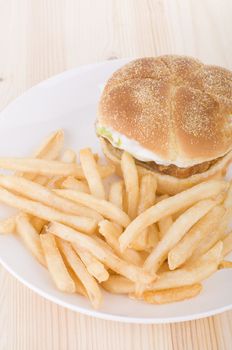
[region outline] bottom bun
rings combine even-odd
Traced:
[[[213,165],[205,172],[193,175],[187,178],[181,179],[168,175],[160,173],[156,171],[147,169],[142,166],[137,164],[139,173],[141,175],[148,173],[152,173],[156,177],[157,183],[157,192],[160,194],[166,194],[173,195],[189,188],[199,183],[210,179],[221,178],[225,175],[228,166],[232,159],[232,150],[230,152]],[[116,173],[121,176],[122,175],[121,170],[120,162],[121,158],[121,151],[115,148],[107,141],[104,138],[100,137],[100,141],[103,152],[106,157],[116,168]]]

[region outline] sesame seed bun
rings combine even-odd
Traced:
[[[159,158],[170,164],[182,163],[184,167],[188,167],[228,155],[232,148],[232,73],[226,69],[214,66],[206,65],[195,59],[182,56],[163,56],[156,58],[142,58],[131,62],[114,73],[107,83],[100,99],[98,111],[98,124],[109,127],[131,139],[135,140],[143,147],[151,151]],[[214,167],[219,166],[217,161]],[[208,171],[212,171],[212,166]]]

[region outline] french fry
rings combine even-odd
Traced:
[[[137,168],[135,162],[133,158],[129,153],[125,152],[123,152],[121,159],[121,167],[125,184],[127,198],[128,214],[131,219],[135,218],[137,213],[138,204],[139,196],[139,182]]]
[[[64,141],[63,131],[59,130],[47,138],[34,154],[34,158],[0,158],[0,168],[15,171],[14,175],[0,175],[0,201],[21,211],[16,216],[0,221],[0,233],[16,232],[30,252],[47,268],[58,289],[64,292],[80,294],[89,298],[94,308],[98,308],[102,300],[100,285],[107,291],[118,294],[126,294],[131,298],[142,300],[154,304],[164,304],[194,297],[202,290],[201,282],[219,269],[232,267],[232,262],[224,257],[232,251],[232,232],[227,234],[232,211],[232,184],[216,177],[170,197],[166,195],[156,196],[157,180],[154,174],[142,172],[135,164],[134,158],[126,152],[122,153],[121,162],[122,180],[108,179],[109,195],[107,201],[103,178],[115,174],[115,167],[110,165],[101,165],[98,155],[93,154],[89,148],[80,151],[80,164],[76,164],[76,153],[72,150],[67,150],[60,156]]]
[[[42,265],[46,266],[46,264],[42,248],[39,234],[32,225],[27,215],[25,214],[21,214],[17,216],[16,221],[17,232],[23,241],[25,245],[28,249],[36,258]]]
[[[80,249],[76,246],[73,246],[73,248],[79,256],[86,267],[89,273],[95,278],[96,278],[99,283],[100,283],[107,280],[109,278],[109,274],[102,263],[97,260],[92,254],[84,250]]]
[[[60,239],[58,239],[58,245],[60,249],[64,255],[69,265],[83,284],[90,300],[94,308],[98,308],[101,304],[102,300],[102,294],[97,282],[95,280],[89,273],[86,268],[84,264],[74,251],[70,243],[67,242]]]
[[[181,265],[189,258],[190,258],[193,252],[197,247],[201,240],[211,231],[213,231],[219,226],[221,217],[223,217],[225,210],[222,206],[215,206],[210,212],[200,219],[180,241],[169,251],[168,256],[168,262],[171,270],[175,269]]]
[[[67,163],[75,163],[76,161],[76,154],[73,150],[69,149],[66,149],[62,156],[61,155],[60,161]],[[65,178],[61,176],[53,176],[47,183],[47,187],[52,188],[60,187]]]
[[[232,184],[231,184],[227,192],[226,197],[224,201],[224,206],[226,209],[230,209],[231,211],[232,205]]]
[[[231,209],[226,209],[226,211],[222,218],[221,219],[221,226],[223,232],[224,230],[224,233],[229,233],[230,231],[230,227],[232,211]]]
[[[105,199],[105,191],[103,183],[101,177],[99,173],[97,164],[92,153],[90,149],[86,148],[87,149],[82,149],[80,152],[80,159],[81,165],[91,193],[94,196],[101,199]]]
[[[159,238],[159,232],[157,228],[156,224],[153,224],[148,227],[138,236],[134,242],[129,245],[129,247],[137,251],[141,252],[146,251],[146,252],[150,252],[152,248],[153,248],[158,244]]]
[[[42,143],[34,153],[33,156],[35,158],[50,160],[54,160],[57,159],[60,153],[63,146],[64,140],[64,134],[63,130],[57,130],[57,131],[48,136]],[[15,175],[18,176],[23,176],[25,179],[32,180],[39,184],[43,185],[47,185],[47,184],[49,180],[50,179],[45,176],[34,174],[28,173],[16,172]],[[37,217],[36,221],[34,217],[35,224],[38,229],[39,225],[41,227],[44,223],[44,221],[38,218]],[[37,231],[40,233],[41,229]],[[16,221],[16,216],[15,219]]]
[[[80,179],[85,179],[85,177],[82,168],[77,163],[69,164],[55,160],[51,160],[28,158],[10,158],[4,157],[6,158],[0,158],[0,168],[27,173],[31,173],[39,175],[50,176],[56,176],[56,175],[65,177],[68,176],[74,176]],[[102,165],[97,167],[100,174],[103,178],[113,174],[114,172],[114,165]]]
[[[91,218],[84,217],[67,214],[61,212],[38,202],[32,201],[14,194],[6,190],[7,189],[0,188],[0,201],[8,205],[19,209],[27,213],[41,218],[48,221],[51,221],[55,220],[76,228],[82,231],[90,234],[94,232],[97,226],[97,221]]]
[[[50,180],[51,180],[53,179],[42,175],[30,174],[28,173],[23,175],[24,178],[34,182],[43,186],[46,186]],[[17,173],[16,176],[18,176]]]
[[[181,215],[190,207],[192,206],[190,205],[189,207],[189,205],[185,207],[178,211],[172,215],[171,216],[172,220],[174,221]]]
[[[173,271],[164,272],[160,274],[158,279],[152,283],[146,286],[146,290],[160,290],[181,287],[188,285],[192,285],[198,283],[207,278],[215,272],[217,271],[219,263],[221,262],[221,257],[223,246],[223,244],[220,240],[213,248],[204,255],[197,261],[191,264],[187,264],[181,268]]]
[[[70,149],[66,149],[62,155],[61,157],[61,161],[67,163],[76,163],[77,157],[76,152],[74,150]]]
[[[114,254],[110,248],[106,249],[107,245],[102,241],[102,243],[98,243],[101,241],[99,238],[97,240],[79,232],[59,223],[53,222],[48,227],[48,231],[65,240],[77,245],[78,248],[87,250],[89,252],[105,265],[117,273],[121,274],[135,282],[146,284],[150,282],[156,278],[156,276],[152,276],[144,271],[139,267],[128,263],[121,259],[115,254]]]
[[[68,268],[68,271],[75,284],[75,289],[76,289],[75,291],[76,293],[88,298],[88,295],[82,283],[75,274],[71,268]]]
[[[64,133],[62,129],[60,129],[51,134],[47,137],[33,154],[33,158],[52,160],[56,159],[59,155],[63,146],[64,140]]]
[[[142,230],[143,231],[147,227],[163,218],[164,217],[170,215],[187,206],[189,206],[201,200],[212,197],[216,196],[223,191],[227,190],[227,183],[223,181],[215,180],[212,180],[199,184],[189,189],[171,197],[162,201],[158,203],[146,210],[135,219],[134,219],[119,238],[121,250],[125,250],[136,238]]]
[[[117,182],[113,182],[110,186],[109,193],[109,201],[113,204],[119,208],[123,210],[124,206],[123,199],[124,188],[124,184],[123,181],[115,181]]]
[[[60,153],[63,146],[64,140],[64,135],[63,130],[57,130],[46,138],[34,153],[33,156],[34,158],[50,160],[54,160],[57,159]],[[17,173],[14,175],[23,176],[28,179],[37,181],[37,177],[38,178],[36,174],[32,173],[33,174],[27,173],[28,174],[21,173]],[[45,184],[46,180],[47,180],[46,177],[40,177],[40,179],[38,179],[39,180],[41,184]]]
[[[140,185],[139,202],[138,206],[138,210],[137,214],[139,215],[140,214],[150,207],[155,204],[156,195],[157,183],[156,179],[155,178],[152,174],[146,174],[141,178]],[[136,239],[132,244],[131,247],[137,250],[145,250],[149,249],[148,244],[148,232],[152,230],[149,227],[142,231]]]
[[[102,220],[102,216],[95,211],[91,209],[81,206],[77,204],[72,201],[68,200],[57,195],[51,190],[34,182],[27,180],[22,177],[10,176],[0,176],[0,186],[1,186],[11,191],[13,191],[30,199],[38,201],[44,204],[61,211],[67,213],[75,215],[88,217],[98,221]]]
[[[99,222],[99,231],[104,237],[109,246],[115,251],[117,255],[126,261],[135,265],[141,266],[143,262],[143,260],[138,252],[135,251],[131,249],[127,248],[123,254],[120,250],[119,243],[117,237],[118,236],[113,233],[114,229],[115,228],[116,230],[116,226],[107,220],[102,220],[104,221]],[[114,227],[110,228],[110,223]],[[120,233],[120,229],[119,227],[119,231]]]
[[[46,224],[47,226],[48,221],[46,220],[44,220],[35,216],[30,216],[30,221],[33,226],[38,233],[40,234],[43,229]]]
[[[0,223],[0,234],[16,233],[14,232],[16,232],[15,217],[9,217],[9,218],[1,220]]]
[[[172,225],[173,221],[172,217],[169,215],[170,216],[165,216],[165,217],[159,220],[157,224],[159,229],[159,239],[161,240],[166,233],[170,227]],[[165,199],[169,198],[170,197],[166,194],[159,196],[156,201],[156,203],[160,202]],[[182,212],[183,213],[185,210]]]
[[[154,205],[155,204],[156,196],[157,182],[155,177],[151,174],[146,174],[142,176],[140,183],[140,191],[139,198],[138,211],[138,215],[142,213],[147,209]]]
[[[159,239],[161,240],[165,235],[168,231],[171,226],[172,226],[173,222],[172,217],[170,216],[166,216],[168,217],[165,217],[160,220],[159,220],[158,224],[159,230]]]
[[[162,265],[160,267],[157,272],[157,275],[159,275],[164,272],[170,271],[167,259],[166,261],[164,261]]]
[[[100,161],[100,158],[98,154],[96,153],[93,154],[96,164],[97,163]]]
[[[91,193],[90,192],[88,186],[85,182],[78,180],[73,177],[69,176],[62,182],[61,187],[65,189],[69,189],[78,191],[79,192]]]
[[[68,271],[75,284],[75,290],[76,288],[75,292],[79,294],[88,298],[88,295],[85,288],[80,280],[76,275],[72,269],[68,264],[66,260],[66,262]]]
[[[65,292],[70,293],[74,293],[76,289],[75,284],[68,271],[63,260],[56,243],[55,237],[48,233],[40,235],[40,238],[44,254],[46,259],[46,263],[51,276],[55,284],[59,290]]]
[[[204,254],[213,246],[220,240],[222,239],[224,235],[223,231],[219,227],[217,230],[213,231],[210,232],[200,243],[194,251],[192,255],[187,261],[187,263],[192,263],[196,261]]]
[[[122,210],[111,203],[107,201],[100,199],[96,198],[93,196],[85,193],[79,192],[72,190],[68,190],[62,189],[60,190],[54,190],[55,193],[63,197],[83,205],[87,207],[95,210],[99,213],[106,218],[107,218],[114,221],[120,225],[124,226],[125,227],[129,224],[130,220],[130,219],[126,213],[122,211]]]
[[[145,291],[139,298],[140,299],[153,304],[162,304],[169,303],[191,298],[199,294],[202,289],[202,285],[198,283],[195,284],[161,290]],[[119,275],[111,275],[108,280],[102,283],[103,288],[107,291],[114,294],[128,294],[134,299],[139,299],[135,295],[135,284],[131,281],[124,277]]]
[[[223,259],[223,242],[224,241],[220,240],[218,242],[205,253],[201,256],[199,257],[198,261],[193,263],[189,262],[188,262],[184,265],[189,267],[194,266],[203,262],[210,261],[215,261],[216,258],[218,262],[218,265]]]
[[[211,200],[203,200],[197,203],[190,208],[176,220],[162,239],[157,245],[148,257],[144,263],[144,267],[147,271],[151,271],[156,272],[167,257],[168,253],[182,238],[188,231],[196,222],[210,211],[218,202]]]
[[[223,239],[226,226],[227,226],[227,211],[222,218],[219,226],[215,227],[214,230],[208,232],[205,236],[200,242],[193,252],[193,253],[187,262],[190,264],[196,261],[210,250],[218,241]],[[224,220],[224,217],[226,217],[226,220]]]
[[[133,293],[135,290],[135,285],[133,282],[126,278],[122,276],[118,275],[111,275],[108,280],[104,282],[101,284],[105,290],[111,293],[116,294],[126,294]]]
[[[129,245],[129,248],[131,248],[136,251],[142,251],[147,250],[147,242],[148,238],[147,237],[149,228],[146,228],[145,230],[141,232],[141,233],[131,245]]]
[[[227,256],[232,250],[232,232],[230,233],[228,233],[223,240],[223,251],[222,253],[223,257]]]
[[[146,292],[142,295],[142,299],[147,302],[153,304],[163,304],[170,303],[192,298],[196,296],[200,293],[202,289],[202,285],[198,283],[197,284],[175,288],[168,289],[157,291],[150,291]]]
[[[232,261],[228,261],[222,260],[224,261],[220,262],[219,267],[219,269],[232,268]]]
[[[152,249],[154,249],[155,245],[156,247],[159,241],[159,232],[157,228],[156,224],[152,224],[154,225],[151,225],[147,228],[148,232],[147,237],[146,250],[149,251]]]
[[[101,230],[101,231],[105,232],[110,235],[115,237],[117,240],[123,231],[122,227],[121,226],[114,223],[108,220],[103,220],[99,222],[99,227]],[[103,235],[105,234],[103,233],[102,233]]]

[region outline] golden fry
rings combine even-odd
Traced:
[[[128,263],[121,259],[115,254],[114,254],[110,248],[107,248],[107,246],[104,242],[99,239],[95,239],[91,237],[74,230],[64,225],[54,222],[48,226],[48,231],[65,240],[77,245],[81,249],[87,250],[89,252],[105,265],[107,266],[116,272],[130,279],[135,282],[146,284],[154,280],[156,276],[152,276],[144,271],[139,267]]]
[[[0,234],[16,233],[14,232],[16,232],[15,217],[9,217],[9,218],[1,220],[0,223]]]
[[[196,296],[200,293],[202,289],[202,285],[198,283],[197,284],[175,288],[168,289],[156,291],[150,291],[146,292],[142,295],[142,299],[147,302],[149,303],[156,304],[163,304],[170,303],[192,298]]]
[[[192,263],[199,260],[200,256],[201,257],[209,251],[218,241],[223,239],[226,225],[224,221],[224,216],[227,216],[227,211],[222,218],[220,224],[215,226],[215,228],[207,233],[203,239],[199,242],[199,244],[194,250],[191,256],[188,261],[188,263]],[[223,250],[224,252],[225,246],[225,244],[222,245],[224,246]],[[223,252],[222,256],[224,256]]]
[[[230,233],[228,233],[223,240],[223,251],[222,253],[223,257],[227,256],[232,250],[232,232]]]
[[[62,182],[61,187],[65,189],[69,189],[78,191],[79,192],[91,193],[90,192],[88,186],[86,183],[73,177],[69,176]]]
[[[46,264],[42,248],[39,234],[32,225],[27,215],[25,214],[19,214],[16,218],[16,222],[17,232],[18,234],[22,239],[25,245],[28,249],[36,258],[42,265],[46,266]]]
[[[40,235],[40,238],[48,269],[53,280],[58,289],[64,292],[70,293],[74,293],[76,289],[75,283],[71,277],[64,262],[57,246],[55,238],[52,234],[47,233]]]
[[[168,256],[168,261],[170,269],[174,269],[178,267],[184,263],[188,258],[190,258],[194,251],[198,245],[209,233],[214,231],[220,224],[220,220],[223,216],[226,210],[221,206],[216,206],[207,214],[198,221],[182,239],[169,251]]]
[[[99,283],[100,283],[107,280],[109,278],[109,274],[102,263],[97,260],[92,254],[82,249],[80,249],[76,246],[73,246],[73,248],[79,256],[86,267],[89,273],[95,278],[96,278]]]
[[[136,238],[145,228],[158,221],[167,215],[171,215],[184,207],[192,205],[197,202],[204,199],[216,196],[227,188],[227,183],[223,181],[215,180],[212,180],[199,184],[189,189],[162,201],[163,202],[158,203],[146,210],[130,223],[120,238],[120,246],[122,250],[125,250],[128,245],[132,243]]]
[[[232,184],[231,184],[227,192],[226,197],[224,201],[224,205],[226,209],[231,209],[232,207]]]
[[[123,201],[124,188],[124,184],[123,181],[115,181],[117,182],[113,182],[110,186],[109,195],[109,201],[113,204],[119,208],[123,210],[124,206]]]
[[[139,196],[139,182],[137,168],[135,162],[133,158],[129,153],[125,152],[123,152],[123,154],[121,158],[121,167],[124,179],[127,197],[128,214],[131,219],[135,218],[137,213],[138,204]]]
[[[142,265],[143,261],[139,253],[129,248],[126,249],[124,253],[123,254],[120,250],[118,239],[118,235],[113,232],[114,231],[113,227],[111,228],[113,229],[108,229],[111,224],[111,222],[107,221],[108,220],[104,220],[100,222],[99,223],[99,233],[101,233],[104,237],[109,246],[114,250],[117,255],[126,261],[133,264],[140,266]],[[112,223],[112,226],[114,226],[114,227],[116,231],[116,226]],[[120,228],[118,228],[118,229],[120,233]]]
[[[47,137],[42,143],[39,147],[34,153],[33,156],[34,158],[50,160],[54,160],[58,158],[64,143],[64,135],[63,130],[58,130]],[[37,174],[31,173],[25,173],[27,174],[21,173],[17,173],[14,175],[23,176],[29,180],[33,180],[37,181]],[[43,177],[43,180],[39,179],[41,184],[45,184],[47,180],[46,177]]]
[[[152,174],[146,174],[141,178],[140,185],[139,201],[138,208],[138,215],[140,214],[150,207],[155,204],[156,195],[157,183],[156,179],[155,178]],[[149,234],[151,238],[151,229],[152,225],[141,232],[134,242],[130,246],[136,250],[145,250],[149,249],[148,238]]]
[[[90,149],[86,148],[87,149],[82,149],[80,152],[80,160],[83,171],[89,187],[91,194],[98,198],[103,199],[105,199],[105,191],[103,183],[100,174],[98,170],[98,167],[93,154]]]
[[[120,225],[121,225],[125,227],[129,224],[130,220],[127,214],[117,207],[111,203],[107,201],[96,198],[94,196],[84,193],[79,192],[72,190],[54,190],[55,193],[63,197],[83,205],[87,207],[95,210],[103,216],[114,221]]]
[[[22,177],[10,176],[0,176],[0,186],[1,186],[11,191],[17,192],[19,194],[29,198],[40,202],[51,207],[66,213],[80,216],[92,218],[97,221],[102,220],[102,216],[94,210],[81,206],[77,204],[72,201],[68,200],[57,195],[51,190],[34,182],[27,180]]]
[[[30,216],[30,221],[33,226],[38,233],[40,234],[44,227],[44,226],[48,224],[48,221],[34,216]]]
[[[60,249],[64,255],[69,265],[80,280],[84,286],[90,300],[94,308],[98,308],[101,304],[102,300],[102,294],[97,282],[95,280],[89,273],[81,260],[77,255],[70,244],[70,243],[67,242],[62,240],[63,239],[58,239],[58,244]]]
[[[160,274],[158,279],[152,283],[146,286],[146,290],[159,290],[173,288],[182,287],[188,285],[192,285],[198,283],[207,278],[215,272],[217,271],[219,263],[220,263],[223,246],[222,242],[218,242],[213,248],[204,255],[197,261],[191,264],[187,264],[181,268],[171,271],[164,272]]]
[[[0,201],[8,205],[19,209],[27,213],[41,218],[48,221],[52,221],[55,220],[66,224],[76,228],[84,232],[89,233],[93,233],[97,226],[97,221],[91,218],[74,216],[74,215],[65,214],[57,210],[50,207],[44,205],[38,202],[32,201],[14,194],[0,187]]]
[[[47,137],[33,154],[33,158],[52,160],[56,159],[59,155],[62,149],[64,141],[64,133],[62,129],[56,131]]]
[[[69,149],[66,149],[62,156],[61,156],[60,160],[61,162],[70,163],[76,163],[76,154],[73,150]],[[55,176],[48,180],[47,185],[48,188],[59,188],[62,183],[65,179],[65,177],[59,176]]]
[[[56,176],[56,175],[65,177],[68,176],[74,176],[80,179],[85,179],[85,177],[82,168],[78,164],[74,163],[69,164],[62,162],[54,160],[49,160],[29,158],[0,158],[0,168],[16,171],[21,171],[25,173],[31,173],[40,175],[51,176]],[[113,174],[114,172],[114,167],[111,165],[103,165],[98,167],[100,174],[103,178]]]
[[[109,292],[111,293],[118,294],[126,294],[133,293],[135,290],[135,285],[133,282],[126,278],[122,276],[118,275],[111,275],[108,280],[102,283],[103,288]]]
[[[219,269],[232,268],[232,261],[227,261],[223,260],[225,261],[220,262],[219,267]]]
[[[140,183],[140,191],[139,198],[138,211],[138,215],[142,213],[147,209],[154,205],[155,204],[156,196],[157,182],[155,177],[151,174],[146,174],[142,176]]]
[[[160,241],[163,238],[168,231],[171,226],[172,226],[173,222],[172,217],[170,216],[168,216],[163,218],[158,222],[159,232]]]
[[[165,235],[162,239],[157,245],[145,261],[144,266],[145,270],[156,272],[167,257],[169,252],[182,238],[188,231],[198,220],[209,212],[218,202],[211,200],[207,200],[203,200],[197,203],[180,216],[173,224]]]
[[[169,215],[164,217],[158,221],[157,225],[159,229],[159,239],[161,240],[168,230],[172,224],[173,222],[172,216]],[[156,203],[158,203],[165,199],[169,198],[170,197],[166,194],[164,195],[162,195],[157,198]],[[181,214],[185,211],[184,209]]]
[[[14,175],[0,175],[0,201],[21,211],[16,216],[0,221],[0,233],[16,233],[36,259],[47,268],[55,284],[60,291],[70,293],[78,293],[89,298],[94,308],[98,308],[102,301],[101,285],[107,291],[117,294],[126,294],[132,299],[145,301],[152,304],[164,304],[189,299],[199,294],[202,288],[201,282],[219,269],[232,267],[232,261],[223,260],[232,250],[232,232],[227,234],[232,211],[232,184],[221,179],[221,175],[170,197],[166,194],[156,193],[158,179],[155,174],[142,171],[135,163],[135,159],[127,152],[121,153],[121,174],[124,179],[116,180],[114,176],[106,181],[106,190],[103,179],[116,173],[114,165],[101,165],[98,154],[93,154],[89,148],[81,149],[80,154],[80,165],[76,161],[76,153],[71,149],[67,149],[60,156],[64,143],[64,135],[62,130],[58,130],[44,141],[31,158],[0,158],[0,168],[14,171]]]

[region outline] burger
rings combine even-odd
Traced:
[[[205,64],[193,58],[182,56],[165,55],[167,56],[143,58],[135,60],[127,64],[113,74],[106,84],[99,102],[96,132],[99,137],[104,154],[116,167],[120,172],[120,159],[123,151],[130,153],[134,158],[140,173],[152,172],[157,180],[158,192],[163,193],[174,194],[205,180],[223,176],[232,158],[232,72],[223,68]]]

